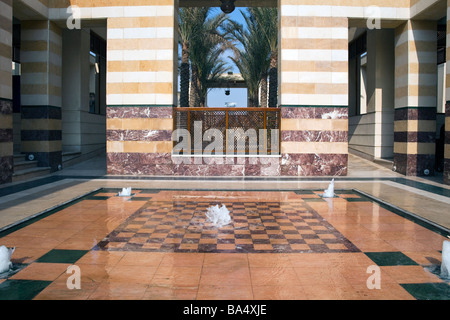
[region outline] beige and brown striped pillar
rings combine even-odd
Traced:
[[[6,183],[12,181],[13,167],[13,128],[12,85],[12,34],[13,30],[12,11],[12,0],[1,0],[0,3],[0,87],[0,184]]]
[[[61,116],[61,88],[62,58],[62,30],[50,21],[23,21],[21,32],[21,65],[22,69],[21,82],[21,105],[22,122],[21,141],[22,151],[27,156],[32,155],[38,162],[39,166],[50,167],[53,171],[58,170],[60,165],[62,166],[62,139]]]
[[[161,0],[156,2],[149,2],[144,6],[130,6],[123,10],[123,15],[113,18],[108,18],[107,27],[107,161],[109,174],[136,175],[171,175],[173,167],[171,158],[173,121],[172,119],[173,107],[176,103],[177,45],[175,36],[177,0]]]
[[[347,174],[348,152],[348,18],[324,17],[320,14],[321,6],[314,8],[312,4],[310,10],[316,10],[316,17],[304,12],[292,0],[280,0],[281,57],[280,102],[282,110],[281,131],[281,151],[282,155],[280,175],[285,176],[331,176]]]
[[[437,76],[437,39],[436,35],[437,27],[436,22],[410,20],[396,28],[395,47],[395,111],[394,134],[394,167],[398,173],[414,176],[434,175],[435,153]]]
[[[446,74],[446,96],[445,119],[445,136],[444,159],[444,183],[450,184],[450,68],[447,63]],[[447,45],[446,54],[446,61],[449,62],[450,60],[450,43],[449,39],[450,29],[450,0],[447,0],[447,38],[446,47]]]

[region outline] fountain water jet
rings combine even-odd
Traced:
[[[450,241],[444,241],[443,244],[442,256],[441,271],[441,275],[440,273],[441,278],[450,279]]]
[[[131,196],[132,189],[130,188],[132,187],[127,187],[129,188],[123,188],[121,192],[120,191],[118,195],[122,197],[127,197]]]
[[[228,210],[224,204],[221,208],[217,205],[209,208],[208,208],[206,213],[207,221],[218,227],[222,227],[229,224],[231,222],[231,218]]]
[[[334,198],[334,179],[332,179],[332,180],[327,189],[327,191],[326,189],[322,195],[323,198]]]
[[[12,267],[13,266],[11,260],[10,262],[11,256],[15,250],[15,248],[7,248],[6,246],[2,245],[0,248],[0,273],[3,273],[9,271]]]

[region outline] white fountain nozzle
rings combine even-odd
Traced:
[[[227,225],[231,222],[231,218],[229,212],[229,211],[224,204],[221,208],[217,205],[209,208],[208,208],[206,213],[207,221],[212,223],[214,225],[220,227]]]
[[[443,243],[442,256],[441,271],[441,275],[440,273],[441,278],[450,279],[450,241],[445,240]]]
[[[332,179],[332,180],[328,187],[324,192],[322,196],[325,198],[334,198],[334,179]]]
[[[119,196],[128,197],[126,196],[131,196],[132,189],[130,188],[132,187],[127,187],[129,188],[123,188],[121,192],[119,192]]]
[[[6,246],[2,245],[0,248],[0,273],[3,273],[9,271],[12,267],[12,263],[10,260],[12,255],[15,250],[15,246],[14,248],[7,248]]]

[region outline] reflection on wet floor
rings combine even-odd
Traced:
[[[435,272],[441,261],[442,244],[447,236],[402,216],[353,190],[336,190],[336,198],[324,199],[320,195],[324,190],[271,191],[197,191],[133,189],[133,197],[117,197],[119,190],[106,188],[54,210],[41,218],[0,235],[0,244],[17,248],[12,258],[16,271],[0,279],[0,299],[258,299],[450,299],[450,285]],[[226,204],[233,222],[223,227],[215,227],[206,221],[205,213],[208,206]],[[81,289],[72,291],[67,288],[67,268],[72,265],[80,267]],[[381,289],[370,289],[366,282],[374,265],[381,271]]]

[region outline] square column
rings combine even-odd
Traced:
[[[12,40],[13,36],[12,5],[12,0],[2,0],[0,3],[0,20],[2,36],[0,38],[0,122],[0,184],[11,182],[13,173],[13,113],[12,90]]]
[[[312,6],[311,11],[317,10],[317,16],[312,12],[307,13],[302,11],[299,5],[293,5],[291,1],[280,0],[280,68],[280,104],[282,109],[281,130],[281,151],[282,155],[280,176],[313,176],[346,175],[348,159],[348,18],[321,17],[321,6]]]
[[[22,21],[21,48],[21,64],[22,68],[21,85],[21,111],[22,115],[21,147],[27,158],[31,156],[38,161],[38,165],[42,167],[51,167],[52,172],[62,168],[62,158],[61,103],[62,45],[62,31],[52,21]]]
[[[435,152],[437,87],[437,26],[435,22],[411,20],[396,28],[395,47],[395,108],[394,131],[394,167],[398,173],[414,176],[434,175]]]
[[[448,101],[447,101],[445,113],[445,136],[444,167],[444,183],[450,185],[450,102]]]
[[[450,68],[448,64],[450,60],[450,41],[447,39],[446,46],[447,46],[446,53],[447,68],[446,69],[447,74],[446,75],[446,90],[445,94],[446,100],[445,115],[445,136],[444,159],[444,170],[443,174],[444,178],[444,183],[445,183],[450,185]],[[450,28],[450,0],[447,0],[447,38],[449,40]]]
[[[122,17],[108,18],[107,25],[107,165],[109,174],[126,175],[172,175],[172,162],[171,158],[173,122],[172,117],[173,107],[177,102],[177,63],[178,65],[176,30],[177,0],[165,0],[156,2],[149,1],[145,6],[135,7],[131,6],[124,8]]]

